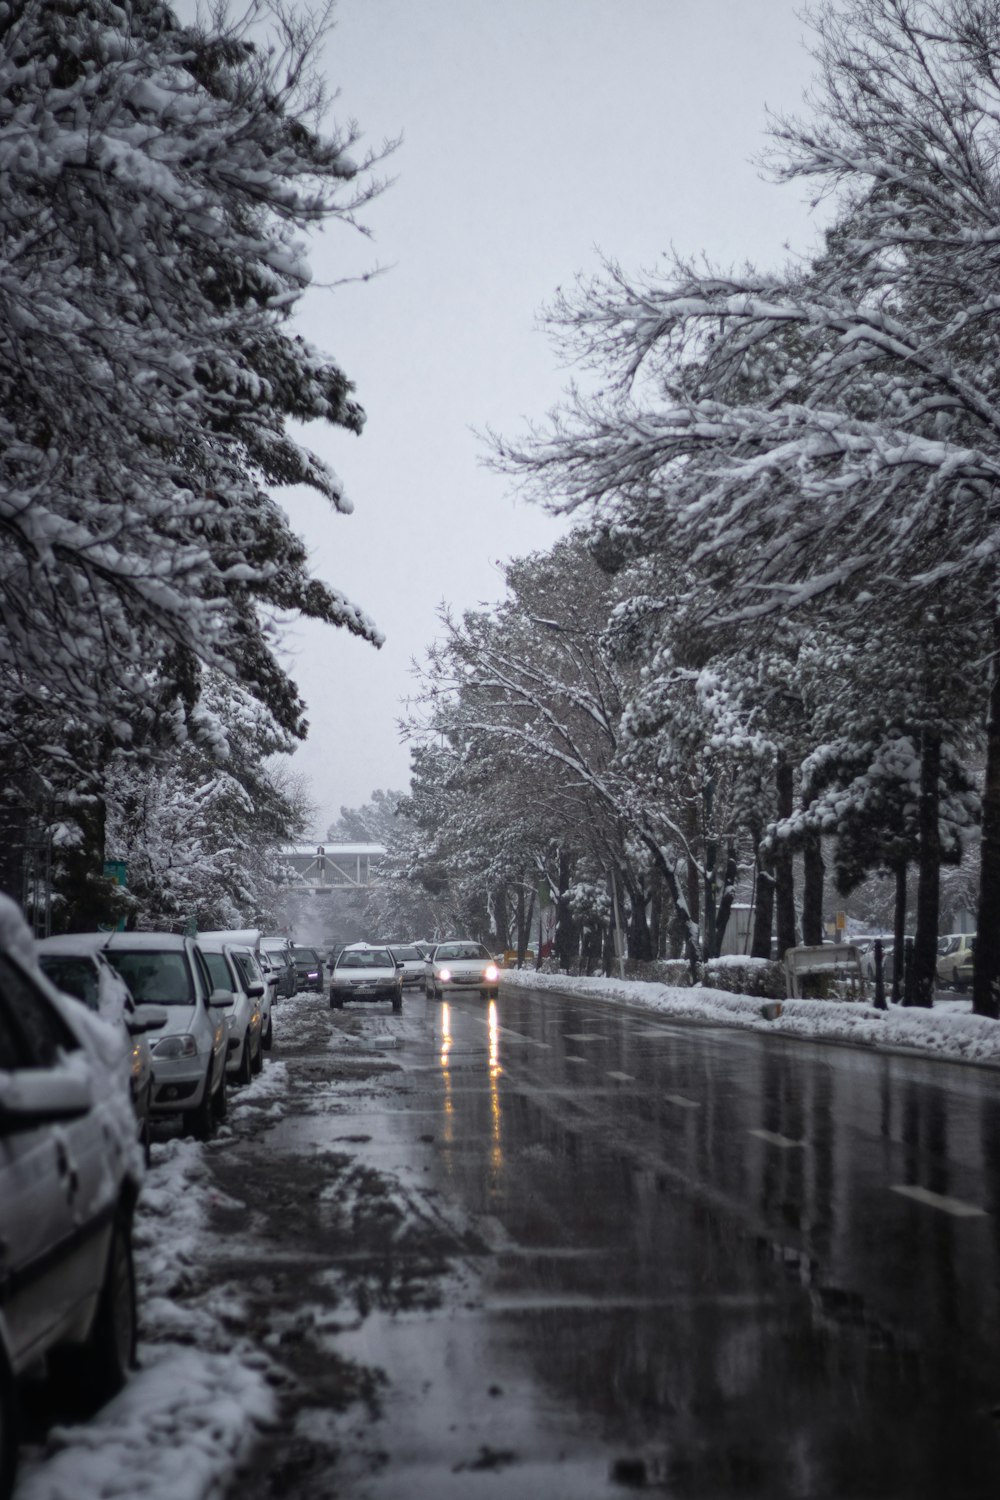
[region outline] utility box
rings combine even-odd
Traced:
[[[786,950],[784,961],[787,998],[811,998],[841,1000],[862,1000],[866,998],[866,986],[859,947],[852,943],[833,943],[817,946],[800,946]]]

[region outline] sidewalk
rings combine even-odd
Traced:
[[[801,1039],[833,1041],[888,1051],[913,1053],[966,1063],[1000,1067],[1000,1022],[972,1015],[967,1001],[946,1002],[930,1010],[892,1006],[883,1012],[866,1003],[843,1001],[783,1000],[778,1017],[765,1020],[763,999],[701,987],[684,988],[643,981],[544,974],[527,969],[502,971],[501,985],[549,989],[601,1001],[623,1003],[652,1010],[669,1018],[775,1032]]]

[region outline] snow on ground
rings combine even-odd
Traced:
[[[208,1226],[210,1209],[227,1205],[212,1179],[208,1153],[224,1151],[233,1128],[224,1125],[208,1145],[175,1136],[156,1142],[140,1201],[135,1237],[141,1325],[140,1366],[123,1392],[86,1424],[51,1429],[44,1447],[25,1451],[14,1500],[207,1500],[222,1493],[251,1451],[258,1431],[276,1419],[269,1351],[238,1333],[244,1321],[238,1288],[218,1289],[203,1299],[178,1298],[198,1265],[225,1248]],[[892,1007],[884,1013],[862,1003],[784,1000],[778,1019],[765,1020],[762,1000],[702,987],[682,988],[647,982],[541,974],[527,970],[504,972],[502,984],[564,991],[611,1004],[626,1002],[674,1019],[762,1030],[797,1037],[935,1055],[955,1061],[1000,1065],[1000,1024],[971,1015],[967,1002],[948,1002],[929,1011]],[[269,1060],[262,1075],[230,1098],[233,1117],[252,1099],[257,1126],[283,1118],[288,1088],[287,1063]],[[299,997],[281,1006],[281,1029],[294,1039],[297,1014],[309,1015],[315,997]],[[364,1040],[334,1033],[329,1045],[360,1048]],[[389,1024],[379,1042],[392,1045]]]
[[[766,1020],[763,1000],[705,987],[677,987],[644,981],[542,974],[531,970],[505,971],[502,983],[555,990],[614,1003],[627,1002],[674,1018],[774,1032],[795,1037],[854,1044],[881,1049],[913,1051],[958,1061],[1000,1066],[1000,1022],[972,1015],[968,1001],[946,1001],[929,1010],[890,1005],[885,1012],[861,1002],[806,1000],[783,1000],[778,1018]]]

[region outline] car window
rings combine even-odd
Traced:
[[[42,970],[56,987],[86,1004],[88,1008],[95,1012],[99,1011],[99,979],[94,961],[88,957],[53,954],[39,954],[38,961]]]
[[[402,960],[419,960],[422,956],[415,947],[401,945],[394,946],[389,950],[395,959]]]
[[[231,957],[236,967],[245,990],[252,984],[263,982],[263,976],[250,952],[232,952]]]
[[[136,1002],[168,1005],[190,1005],[195,1003],[193,980],[184,952],[178,951],[165,951],[108,949],[106,956],[128,985]]]
[[[231,974],[224,955],[220,953],[206,951],[202,949],[202,955],[209,973],[212,989],[218,988],[232,991],[233,983]]]
[[[0,1028],[0,1051],[15,1059],[13,1066],[53,1068],[58,1062],[60,1053],[79,1050],[79,1044],[71,1031],[42,992],[4,955],[0,955],[0,1014],[4,1018]]]
[[[292,951],[293,958],[300,961],[311,964],[317,964],[319,960],[317,952],[311,948],[299,946],[293,946]]]

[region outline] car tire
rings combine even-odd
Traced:
[[[269,1015],[266,1034],[262,1037],[262,1046],[265,1051],[270,1051],[273,1043],[273,1023]]]
[[[342,1010],[344,1006],[344,1001],[342,996],[331,993],[330,1000],[330,1008],[333,1010]]]
[[[139,1133],[139,1141],[143,1154],[144,1165],[147,1170],[152,1166],[151,1136],[151,1124],[148,1114],[142,1121]]]
[[[223,1066],[219,1084],[211,1098],[211,1111],[213,1120],[218,1123],[224,1121],[228,1114],[228,1088],[225,1067]]]
[[[13,1375],[6,1357],[0,1347],[0,1500],[8,1500],[12,1493],[17,1466],[20,1435],[19,1411],[16,1386]]]
[[[251,1059],[251,1072],[255,1077],[261,1073],[263,1066],[263,1039],[262,1034],[259,1034],[257,1047]]]
[[[102,1403],[122,1389],[130,1371],[135,1366],[137,1335],[136,1291],[130,1220],[122,1215],[115,1220],[106,1273],[94,1325],[88,1342],[89,1362],[88,1377],[98,1398]]]
[[[201,1100],[197,1106],[183,1113],[183,1127],[186,1133],[190,1134],[200,1141],[206,1141],[211,1137],[215,1119],[210,1088],[211,1080],[211,1064],[210,1064],[203,1091]]]
[[[392,1003],[392,1008],[393,1012],[398,1014],[402,1012],[402,996],[400,995],[393,998]]]
[[[235,1082],[239,1085],[244,1086],[250,1083],[252,1076],[252,1063],[249,1031],[244,1038],[239,1068],[235,1076]]]

